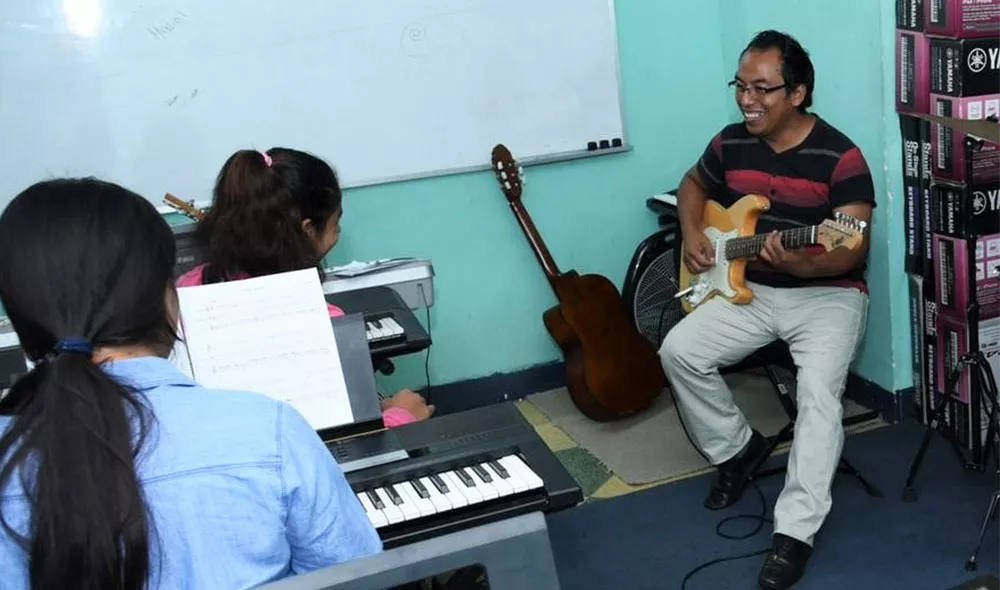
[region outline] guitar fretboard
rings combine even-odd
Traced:
[[[759,255],[769,234],[758,234],[758,235],[742,237],[728,240],[725,245],[725,255],[727,260],[752,257]],[[782,245],[787,249],[795,249],[816,243],[818,226],[811,226],[779,231]]]

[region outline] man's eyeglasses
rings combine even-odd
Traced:
[[[738,80],[733,80],[728,82],[728,86],[735,89],[737,96],[748,93],[754,98],[759,98],[771,93],[788,87],[787,83],[775,86],[769,87],[758,85],[746,85]]]

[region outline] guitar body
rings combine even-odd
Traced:
[[[625,305],[616,287],[605,277],[593,274],[579,275],[575,270],[564,273],[560,271],[521,201],[522,172],[505,146],[498,144],[491,153],[494,172],[514,215],[530,244],[555,294],[558,304],[543,313],[544,326],[563,353],[566,371],[566,383],[571,399],[584,415],[596,421],[609,421],[623,418],[648,407],[666,386],[666,379],[656,350],[627,316]]]
[[[754,296],[744,281],[747,259],[727,260],[723,253],[716,251],[716,265],[701,273],[695,274],[682,262],[679,269],[680,289],[693,288],[692,292],[682,299],[682,307],[687,314],[693,311],[697,306],[714,297],[722,297],[735,304],[748,304]],[[760,214],[769,209],[770,203],[766,197],[755,195],[746,195],[728,208],[723,207],[715,201],[707,200],[703,214],[703,231],[712,242],[754,235]]]
[[[572,271],[555,278],[552,282],[559,304],[543,313],[543,321],[549,333],[562,351],[565,361],[567,388],[574,403],[586,416],[598,422],[623,418],[647,407],[663,390],[666,384],[659,357],[650,342],[642,337],[628,318],[619,292],[607,278],[592,274],[579,275]]]

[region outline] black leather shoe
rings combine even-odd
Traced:
[[[759,584],[761,588],[768,590],[785,590],[792,587],[802,576],[811,553],[812,549],[809,545],[791,537],[776,532],[773,537],[773,549],[766,559],[759,575]]]
[[[718,466],[717,474],[704,505],[711,510],[717,510],[725,508],[737,502],[742,494],[751,476],[767,458],[767,439],[757,431],[753,429],[751,439],[747,444],[738,454]]]

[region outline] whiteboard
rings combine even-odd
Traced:
[[[238,149],[281,146],[310,151],[333,163],[346,188],[488,168],[492,146],[502,142],[525,164],[626,150],[613,0],[151,0],[26,0],[2,2],[0,19],[0,206],[30,184],[47,177],[93,175],[119,182],[159,204],[165,191],[195,201],[209,200],[214,180],[226,158]],[[618,138],[623,148],[588,152],[587,143]]]

